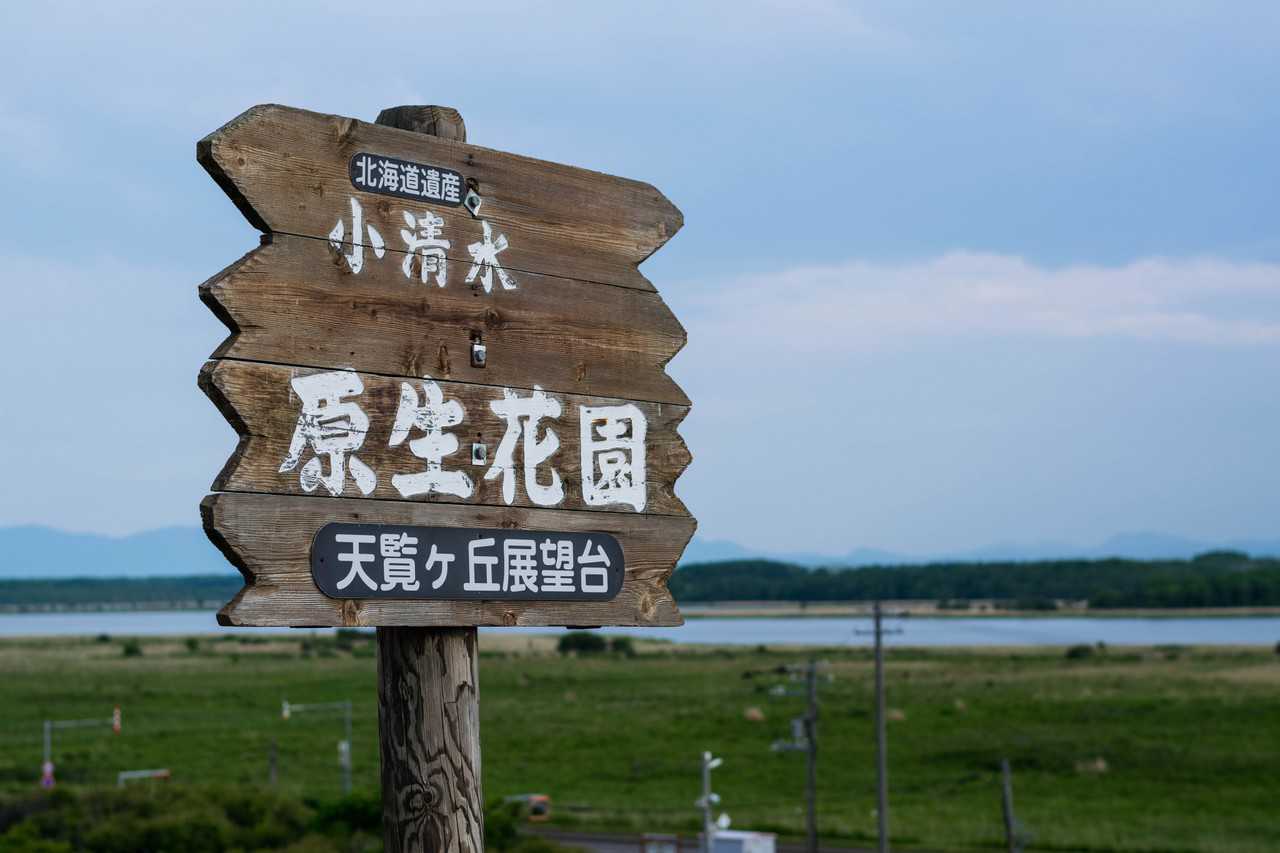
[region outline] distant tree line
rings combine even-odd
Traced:
[[[1123,559],[964,563],[810,569],[797,565],[765,560],[740,560],[688,565],[679,569],[671,579],[671,590],[679,602],[738,601],[803,601],[932,600],[955,603],[971,600],[994,600],[1028,608],[1052,607],[1054,600],[1085,600],[1094,608],[1156,608],[1280,606],[1280,559],[1256,558],[1234,551],[1214,551],[1186,560],[1139,561]]]
[[[804,601],[935,600],[953,606],[972,600],[993,600],[1026,609],[1047,608],[1061,600],[1086,600],[1093,608],[1158,608],[1280,606],[1280,558],[1256,558],[1234,551],[1213,551],[1188,560],[1141,561],[1121,559],[929,564],[815,569],[769,560],[734,560],[683,566],[670,581],[676,599],[685,602],[734,601]],[[0,610],[30,610],[54,608],[207,606],[229,600],[242,586],[238,574],[176,577],[38,580],[0,580]]]
[[[26,610],[56,607],[69,609],[104,606],[202,606],[210,602],[225,603],[242,587],[241,577],[238,573],[225,575],[170,577],[125,578],[35,579],[0,580],[0,608],[8,610]]]

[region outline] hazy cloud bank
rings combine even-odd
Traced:
[[[1270,345],[1280,342],[1280,264],[1242,263],[1210,258],[1181,260],[1153,258],[1113,267],[1095,266],[1041,267],[1017,257],[956,251],[933,259],[895,264],[852,262],[837,265],[798,267],[685,287],[699,337],[720,341],[757,337],[766,331],[771,341],[802,351],[860,348],[907,343],[919,336],[1004,335],[1067,338],[1111,337],[1215,345]]]

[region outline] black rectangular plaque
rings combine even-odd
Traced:
[[[349,176],[353,186],[361,190],[408,199],[452,206],[461,206],[466,190],[463,175],[453,170],[428,164],[422,164],[360,151],[349,160]]]
[[[336,599],[506,600],[533,601],[608,601],[621,591],[625,567],[622,547],[610,534],[370,524],[329,523],[316,532],[311,549],[311,575],[322,593]]]

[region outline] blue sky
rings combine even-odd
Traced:
[[[0,14],[0,181],[0,250],[7,320],[0,343],[8,485],[0,493],[0,525],[30,523],[114,533],[197,522],[196,504],[235,442],[231,430],[195,387],[195,373],[223,331],[195,297],[195,285],[255,245],[256,235],[194,161],[194,141],[254,103],[271,101],[370,119],[388,104],[447,103],[463,111],[472,142],[652,181],[685,211],[686,228],[644,267],[690,330],[690,344],[670,367],[696,404],[684,430],[696,460],[679,487],[706,535],[756,547],[838,553],[859,546],[928,554],[1005,540],[1095,542],[1122,531],[1155,530],[1208,540],[1276,536],[1280,355],[1280,191],[1279,9],[1264,3],[928,3],[738,2],[721,3],[492,3],[464,14],[458,4],[218,4],[216,13],[178,4],[8,3]]]

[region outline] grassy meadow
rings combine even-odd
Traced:
[[[998,761],[1012,761],[1017,815],[1032,850],[1255,851],[1280,850],[1280,657],[1270,649],[1155,648],[1098,650],[1069,660],[1061,650],[892,650],[888,665],[891,813],[895,847],[961,850],[1002,847]],[[698,755],[706,748],[726,759],[713,784],[735,826],[799,835],[803,828],[804,755],[770,751],[802,709],[800,696],[772,696],[777,685],[800,689],[780,668],[805,661],[807,652],[793,649],[704,649],[638,642],[636,656],[560,657],[550,637],[482,634],[481,695],[486,798],[535,792],[552,795],[555,820],[565,826],[634,831],[697,830]],[[0,792],[11,801],[36,794],[43,719],[108,718],[114,703],[123,706],[123,734],[102,727],[57,731],[54,750],[60,788],[114,787],[118,770],[167,766],[174,773],[168,789],[213,786],[266,787],[272,741],[278,756],[277,796],[334,799],[341,793],[336,742],[343,735],[340,715],[316,712],[281,719],[281,702],[353,701],[353,786],[371,795],[378,786],[375,661],[372,635],[299,635],[0,641]],[[875,837],[875,784],[870,654],[862,648],[817,649],[831,679],[820,686],[819,810],[821,834],[832,844],[855,846]]]

